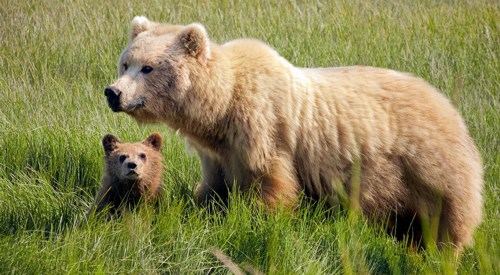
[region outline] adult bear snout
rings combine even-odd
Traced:
[[[121,91],[111,86],[107,86],[104,92],[104,93],[107,99],[109,107],[115,112],[120,111],[120,100]]]

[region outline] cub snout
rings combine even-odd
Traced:
[[[135,156],[127,156],[126,160],[122,163],[122,169],[121,176],[123,179],[138,180],[142,177],[143,173],[144,162],[141,160],[136,159]]]

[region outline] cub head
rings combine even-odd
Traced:
[[[119,141],[117,137],[109,134],[104,136],[102,142],[105,153],[106,171],[108,175],[121,181],[137,181],[154,176],[158,173],[162,173],[162,156],[161,152],[162,142],[162,136],[158,133],[152,133],[148,138],[141,142],[133,143],[123,143]]]
[[[124,112],[143,122],[154,122],[163,121],[169,118],[175,119],[175,115],[182,113],[186,102],[192,102],[188,94],[192,89],[194,78],[207,71],[207,62],[211,57],[210,42],[205,27],[197,23],[185,26],[163,24],[150,21],[146,18],[141,16],[133,19],[130,26],[130,34],[129,43],[119,57],[118,66],[118,79],[106,88],[104,92],[109,106],[114,112]]]

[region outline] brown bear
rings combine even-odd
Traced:
[[[109,214],[120,214],[123,208],[132,209],[142,199],[149,203],[157,201],[162,191],[162,185],[163,157],[161,153],[162,141],[162,136],[158,133],[152,133],[148,138],[141,142],[133,143],[122,143],[114,136],[109,134],[105,135],[102,141],[105,153],[104,161],[105,165],[104,174],[101,181],[102,185],[97,194],[95,203],[88,212],[88,216],[93,212],[100,212],[104,209],[109,207]]]
[[[154,23],[143,17],[135,17],[131,23],[129,43],[120,56],[118,64],[118,80],[104,90],[108,103],[113,112],[126,112],[140,122],[163,122],[186,137],[187,141],[197,152],[201,161],[203,177],[193,194],[200,204],[218,197],[226,198],[228,188],[243,191],[256,189],[261,200],[272,209],[278,206],[296,205],[299,193],[303,192],[310,197],[335,203],[337,193],[358,191],[360,208],[367,217],[384,221],[396,215],[401,220],[411,221],[414,217],[433,232],[432,241],[453,243],[458,251],[472,240],[472,233],[482,219],[482,164],[477,150],[460,115],[443,95],[422,79],[403,73],[387,69],[359,66],[331,68],[296,68],[265,43],[250,39],[235,40],[221,45],[211,42],[203,25],[196,23],[185,26]],[[356,162],[360,166],[359,186],[354,189],[351,184]]]

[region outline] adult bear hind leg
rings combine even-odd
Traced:
[[[405,159],[406,168],[412,179],[411,188],[414,195],[413,204],[422,223],[422,231],[426,245],[430,242],[436,243],[440,247],[447,243],[452,243],[458,253],[464,246],[472,243],[472,233],[475,228],[480,223],[482,214],[482,200],[481,193],[482,179],[481,164],[473,157],[468,158],[466,154],[456,154],[448,153],[441,148],[435,148],[431,150],[425,150],[421,150],[411,157]],[[447,150],[452,151],[448,146]]]

